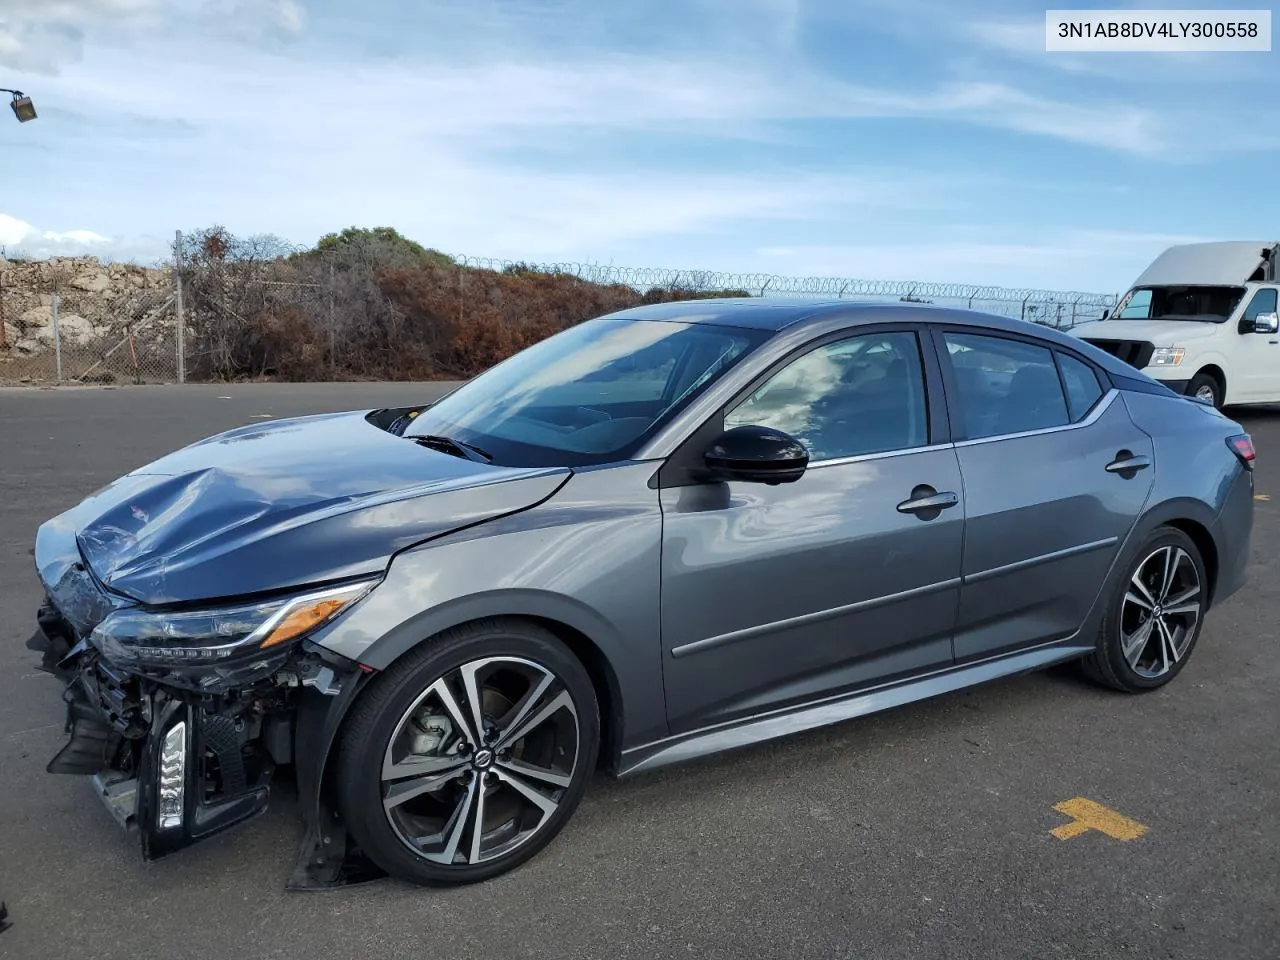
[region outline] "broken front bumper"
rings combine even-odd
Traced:
[[[121,826],[138,829],[144,858],[157,859],[260,814],[266,809],[275,760],[254,735],[261,730],[250,705],[169,690],[116,670],[93,651],[86,651],[62,669],[69,741],[47,766],[48,772],[91,776],[99,796]]]
[[[83,638],[49,601],[38,614],[39,629],[27,646],[43,655],[41,669],[63,680],[68,741],[47,766],[48,772],[88,776],[109,812],[122,827],[138,833],[144,859],[155,860],[256,817],[267,809],[273,772],[291,765],[307,830],[288,889],[318,889],[375,879],[382,875],[350,842],[324,786],[326,761],[344,716],[370,674],[368,670],[306,642],[282,654],[278,669],[265,677],[259,669],[241,685],[232,669],[220,668],[216,693],[198,683],[181,687],[114,666]]]

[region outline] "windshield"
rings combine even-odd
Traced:
[[[660,321],[597,319],[581,323],[529,347],[457,389],[417,417],[405,432],[406,437],[436,435],[474,445],[491,455],[495,464],[511,466],[579,466],[626,459],[654,432],[767,337],[768,332],[721,326]]]
[[[1118,306],[1112,319],[1160,319],[1223,322],[1231,316],[1245,293],[1245,288],[1237,286],[1154,286],[1134,288],[1126,295]]]

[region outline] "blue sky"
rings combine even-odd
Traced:
[[[302,245],[346,225],[392,225],[425,245],[468,255],[833,276],[963,282],[1105,292],[1121,290],[1165,245],[1201,239],[1280,239],[1278,54],[1076,54],[1044,53],[1044,5],[985,0],[135,0],[0,0],[0,84],[32,95],[41,118],[21,126],[0,116],[0,245],[32,255],[86,252],[149,263],[161,256],[174,231],[220,223],[237,234],[270,233]]]

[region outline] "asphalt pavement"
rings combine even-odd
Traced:
[[[1211,960],[1276,960],[1280,943],[1280,411],[1236,412],[1257,444],[1258,500],[1249,586],[1211,613],[1190,665],[1170,686],[1135,698],[1092,687],[1065,668],[991,684],[835,727],[623,782],[598,779],[563,834],[526,867],[477,887],[430,891],[388,881],[323,893],[287,893],[284,889],[302,834],[295,801],[283,787],[266,816],[242,828],[149,866],[81,779],[45,774],[45,764],[64,742],[58,683],[35,669],[36,655],[25,649],[40,596],[30,552],[37,525],[119,475],[200,436],[263,418],[414,402],[442,392],[432,384],[310,384],[0,390],[0,892],[14,926],[0,935],[2,958],[404,958],[860,958],[1203,958]],[[1113,813],[1094,822],[1111,830],[1059,831],[1094,803]]]

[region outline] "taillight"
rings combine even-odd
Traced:
[[[1252,464],[1256,457],[1255,450],[1250,435],[1242,434],[1227,438],[1226,442],[1247,469],[1252,469]]]

